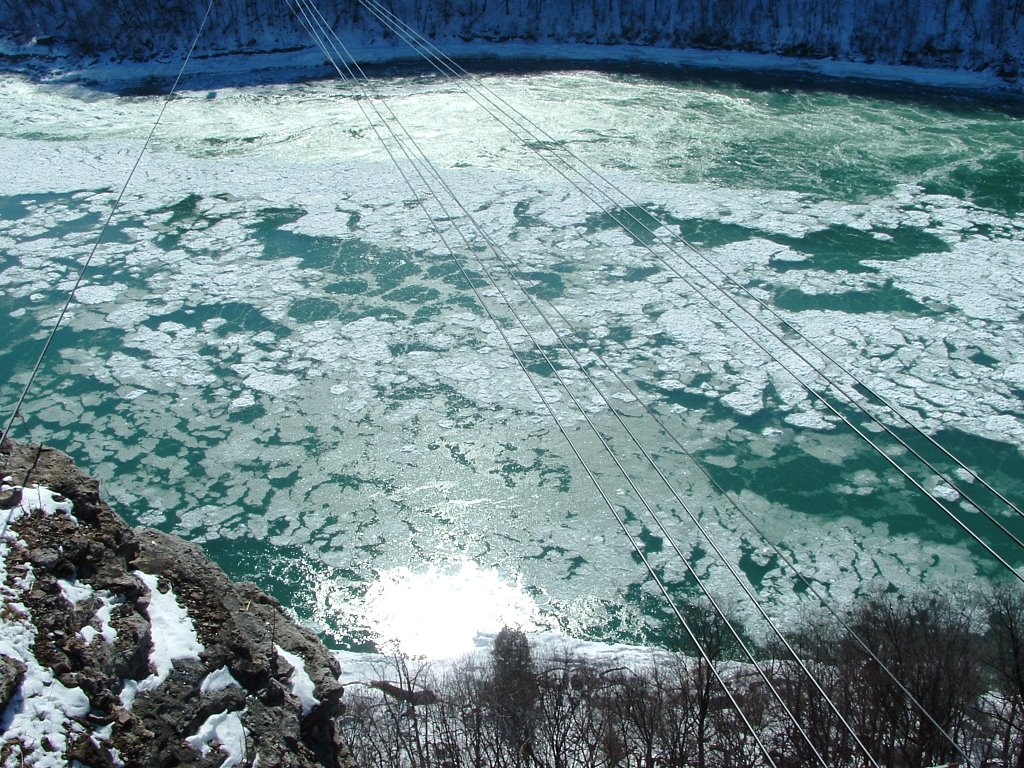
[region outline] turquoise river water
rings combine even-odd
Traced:
[[[390,77],[373,83],[465,207],[433,208],[424,181],[413,175],[411,192],[366,121],[364,93],[334,81],[186,90],[172,101],[74,302],[13,435],[58,445],[99,478],[113,504],[134,523],[162,528],[201,543],[232,576],[256,580],[339,647],[361,649],[396,641],[412,653],[443,654],[506,622],[610,642],[674,644],[677,634],[658,590],[611,510],[683,607],[700,596],[690,569],[757,634],[759,621],[740,580],[784,623],[815,600],[774,547],[838,606],[864,588],[927,589],[1008,577],[991,550],[1019,570],[1024,554],[964,497],[965,492],[1011,533],[1024,537],[1024,520],[864,392],[869,386],[1016,504],[1024,501],[1024,122],[1014,110],[941,94],[843,89],[777,79],[768,83],[582,71],[490,74],[481,81],[550,134],[519,142],[450,80],[418,75]],[[66,295],[162,104],[160,97],[122,95],[0,76],[0,364],[5,421]],[[630,195],[615,202],[584,194],[547,162],[569,150],[588,164],[588,179]],[[932,475],[869,414],[928,457],[944,475]],[[788,350],[791,345],[829,373],[835,388]],[[869,438],[915,480],[910,483],[863,438]],[[822,358],[807,338],[862,382]]]

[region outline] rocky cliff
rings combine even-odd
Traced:
[[[1,765],[165,766],[341,766],[347,763],[337,727],[343,711],[338,663],[312,632],[295,624],[275,601],[250,583],[234,583],[195,546],[155,530],[132,530],[100,497],[98,483],[82,474],[64,454],[52,449],[9,442],[0,447],[0,555],[0,590],[5,598],[0,624]]]
[[[383,5],[413,28],[436,40],[524,40],[560,43],[628,44],[723,49],[897,64],[993,71],[1009,81],[1020,81],[1024,49],[1024,0],[388,0]],[[112,52],[121,57],[144,58],[189,45],[208,6],[207,0],[165,0],[128,3],[117,0],[0,0],[0,31],[19,40],[46,39],[68,42],[87,52]],[[200,52],[248,51],[310,45],[310,39],[293,14],[294,3],[265,0],[219,0],[212,5],[210,21],[199,45]],[[398,43],[370,10],[371,0],[321,0],[315,4],[331,26],[349,43]]]

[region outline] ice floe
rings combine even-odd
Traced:
[[[639,579],[628,547],[546,412],[549,407],[615,492],[624,489],[572,402],[481,271],[485,265],[601,431],[615,426],[607,403],[592,390],[528,301],[487,251],[458,247],[463,262],[502,326],[504,338],[483,312],[399,176],[364,131],[357,106],[329,84],[302,85],[302,110],[290,86],[224,89],[213,102],[186,92],[170,106],[175,115],[127,195],[114,242],[97,251],[101,270],[74,307],[75,348],[60,349],[40,422],[69,434],[69,447],[94,465],[106,488],[144,523],[166,524],[201,541],[252,539],[300,549],[325,581],[344,568],[352,599],[383,570],[429,564],[452,552],[513,568],[549,598],[545,610],[574,606],[580,627],[594,629]],[[647,105],[650,84],[592,73],[551,73],[491,82],[516,94],[532,118],[556,123],[607,177],[671,219],[666,228],[692,234],[707,262],[688,252],[655,258],[606,221],[608,214],[531,156],[528,162],[448,84],[400,78],[386,86],[401,97],[404,122],[437,138],[433,156],[463,200],[509,254],[530,291],[568,340],[615,408],[664,462],[667,475],[711,518],[736,559],[749,530],[711,503],[717,496],[641,409],[638,399],[666,416],[688,447],[739,486],[767,461],[806,455],[833,469],[826,486],[840,492],[843,515],[809,514],[784,495],[756,502],[763,517],[788,523],[775,533],[835,593],[857,588],[849,574],[915,584],[923,571],[970,572],[971,555],[961,548],[942,549],[941,564],[911,562],[904,549],[934,545],[926,524],[908,538],[880,536],[871,520],[846,523],[859,498],[884,496],[897,512],[925,519],[888,481],[863,475],[866,449],[846,441],[841,423],[724,315],[776,350],[774,338],[736,311],[713,284],[718,283],[789,339],[794,335],[711,268],[718,265],[767,304],[787,294],[777,313],[932,432],[946,431],[1022,445],[1018,217],[920,187],[917,179],[895,173],[871,193],[838,193],[819,178],[768,186],[768,172],[738,181],[725,172],[742,148],[762,141],[769,109],[750,94],[678,87]],[[89,239],[63,222],[101,214],[150,118],[151,100],[82,102],[70,91],[23,83],[0,94],[0,156],[6,161],[0,191],[17,211],[0,228],[11,263],[0,275],[12,319],[39,336]],[[902,117],[845,138],[883,165],[901,152]],[[775,606],[794,606],[791,578],[776,566],[761,581]],[[51,116],[84,115],[117,131],[97,141]],[[437,135],[433,119],[441,103],[461,115],[459,139]],[[707,179],[665,154],[686,142],[705,159]],[[627,437],[611,439],[645,483],[657,482]],[[832,263],[840,236],[871,243],[858,260]],[[702,99],[736,118],[726,133],[691,102]],[[575,113],[560,100],[567,86],[601,110]],[[629,394],[602,368],[597,352],[638,388]],[[707,559],[699,565],[723,592],[736,589]],[[774,114],[771,131],[804,131],[799,119]],[[464,499],[484,499],[471,522],[453,513]],[[43,116],[45,127],[27,135],[15,117]],[[854,114],[859,103],[837,99],[826,113]],[[534,372],[542,397],[524,377],[520,365]],[[710,307],[688,283],[715,297]],[[807,370],[783,350],[782,362]],[[88,422],[89,440],[73,427]],[[234,142],[239,127],[252,142]]]

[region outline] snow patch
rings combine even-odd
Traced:
[[[202,682],[200,688],[200,693],[205,695],[223,690],[229,687],[241,687],[237,680],[234,678],[227,666],[224,666],[210,673]]]
[[[303,718],[321,703],[314,695],[315,687],[313,682],[306,671],[304,661],[300,656],[290,653],[279,646],[275,645],[276,652],[292,667],[291,681],[291,691],[301,702]]]
[[[73,506],[72,502],[60,494],[42,486],[23,487],[9,484],[6,481],[0,485],[0,490],[4,491],[13,490],[20,490],[21,496],[19,503],[7,511],[7,525],[36,510],[48,515],[63,513],[76,522],[72,512]]]
[[[50,670],[39,664],[33,653],[36,633],[29,611],[22,601],[23,591],[32,585],[31,572],[19,577],[8,578],[8,556],[17,544],[15,534],[5,525],[3,537],[0,541],[0,592],[5,608],[0,624],[0,655],[19,660],[27,667],[20,689],[14,693],[3,715],[5,743],[20,744],[22,764],[42,768],[64,768],[67,764],[65,753],[69,743],[84,730],[74,719],[84,717],[90,710],[89,700],[81,689],[67,687],[54,678]],[[5,524],[38,508],[49,514],[60,512],[71,515],[71,503],[43,486],[23,490],[21,503],[6,512]],[[3,490],[20,488],[4,481]],[[72,584],[71,595],[81,595]]]
[[[58,584],[64,597],[74,606],[92,597],[94,591],[90,585],[86,584],[79,584],[77,580],[71,581],[63,579],[58,579]]]
[[[184,740],[205,758],[213,749],[211,742],[216,741],[219,745],[218,749],[227,755],[219,768],[234,768],[240,765],[246,756],[246,740],[247,732],[242,724],[241,716],[245,712],[230,712],[226,711],[209,716],[199,727],[196,733]]]
[[[159,592],[158,577],[136,570],[133,574],[149,588],[150,600],[147,611],[150,621],[151,649],[149,665],[153,671],[150,676],[140,681],[126,680],[120,697],[123,706],[127,709],[131,708],[137,694],[156,688],[166,680],[172,668],[174,659],[199,659],[199,655],[204,649],[198,638],[192,621],[186,610],[180,606],[171,588],[164,592]]]
[[[117,636],[116,630],[110,623],[111,613],[117,601],[115,597],[107,590],[94,590],[90,585],[80,583],[76,580],[72,581],[60,579],[58,583],[65,598],[74,606],[86,601],[94,599],[101,602],[94,615],[94,619],[98,623],[99,629],[88,624],[79,630],[78,634],[88,646],[97,636],[101,636],[107,643],[113,643]]]

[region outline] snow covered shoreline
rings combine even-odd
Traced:
[[[216,55],[302,48],[309,43],[299,15],[319,14],[352,50],[374,49],[372,56],[395,57],[396,34],[384,14],[390,13],[458,58],[470,55],[464,46],[489,49],[487,55],[520,58],[540,48],[545,59],[608,58],[608,48],[628,47],[647,52],[655,61],[678,58],[718,59],[720,50],[812,62],[872,62],[941,68],[948,72],[988,72],[992,82],[1001,79],[1019,91],[1024,50],[1024,16],[1009,4],[985,0],[920,0],[865,3],[840,2],[823,4],[808,0],[762,3],[733,0],[713,4],[692,2],[668,3],[555,0],[544,2],[469,0],[458,4],[395,0],[385,6],[369,1],[326,0],[305,5],[256,1],[215,3],[197,51]],[[125,6],[100,6],[92,0],[62,0],[45,6],[0,3],[0,28],[18,41],[41,40],[45,46],[63,43],[88,53],[145,61],[172,50],[185,51],[205,14],[207,4],[197,0]]]
[[[924,89],[944,94],[1011,101],[1024,100],[1024,80],[1003,79],[992,70],[977,71],[823,58],[807,58],[768,53],[621,44],[598,44],[510,41],[443,41],[437,49],[472,72],[497,70],[506,71],[548,69],[644,70],[677,77],[752,78],[782,86],[796,83],[859,84],[883,90]],[[181,56],[175,53],[140,62],[110,55],[78,56],[61,47],[35,43],[19,44],[0,36],[0,71],[16,72],[52,84],[80,85],[100,90],[125,93],[150,92],[157,95],[166,92],[181,66]],[[198,90],[225,85],[331,79],[337,76],[318,47],[312,45],[261,49],[235,53],[195,54],[189,63],[179,89]],[[354,59],[371,70],[402,74],[432,71],[429,64],[408,47],[389,43],[359,43],[347,46]]]

